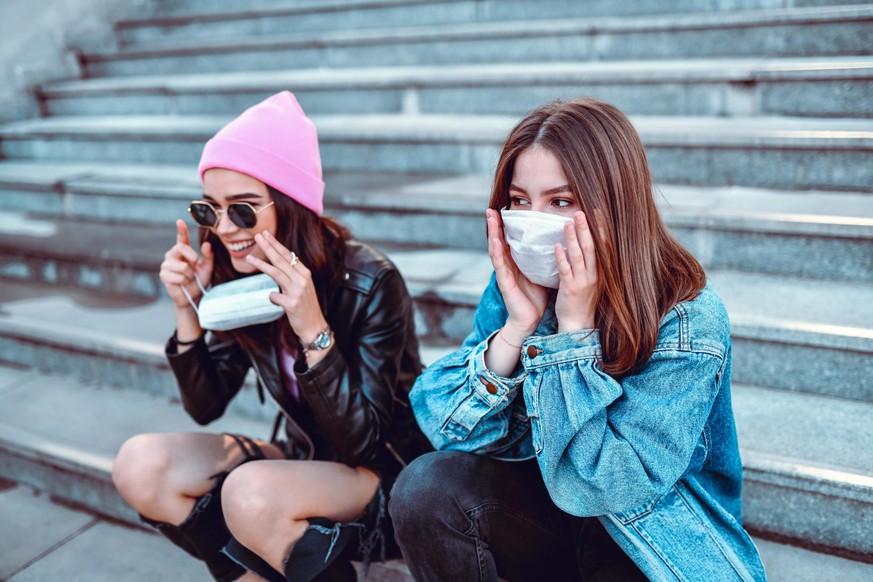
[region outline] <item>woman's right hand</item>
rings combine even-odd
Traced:
[[[542,317],[548,301],[548,290],[544,287],[533,283],[522,274],[512,258],[504,237],[498,213],[492,209],[488,209],[486,213],[489,255],[495,271],[497,282],[509,315],[505,328],[515,336],[510,340],[520,342],[534,332]]]
[[[205,287],[211,279],[214,261],[214,255],[209,242],[204,242],[201,246],[202,258],[191,246],[187,224],[179,218],[176,222],[177,230],[177,237],[176,244],[165,253],[164,259],[161,264],[159,277],[177,309],[192,308],[182,289],[183,285],[197,305],[199,303],[202,293],[195,280],[195,272]]]

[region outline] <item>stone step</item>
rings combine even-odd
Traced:
[[[0,308],[0,359],[51,371],[62,371],[84,380],[159,392],[170,385],[162,348],[173,326],[172,311],[157,281],[158,263],[165,249],[154,242],[167,239],[154,230],[136,236],[136,229],[124,228],[127,253],[149,255],[150,269],[131,274],[105,255],[113,248],[74,238],[56,238],[43,248],[66,248],[71,255],[91,253],[91,258],[73,256],[67,263],[51,257],[16,263],[5,256],[0,288],[4,295]],[[734,377],[737,382],[873,402],[873,385],[868,378],[873,360],[873,291],[868,283],[808,280],[710,269],[709,275],[724,299],[733,321]],[[490,260],[482,251],[392,249],[390,254],[404,276],[416,304],[416,329],[424,346],[457,346],[470,332],[473,312],[491,273]],[[148,281],[153,298],[120,292],[141,291],[126,281]],[[119,330],[137,329],[136,338],[118,338]]]
[[[735,0],[714,2],[697,0],[674,0],[668,3],[651,1],[617,4],[602,0],[582,4],[568,0],[549,0],[537,2],[535,6],[522,0],[299,0],[279,2],[248,2],[237,6],[218,2],[185,8],[177,2],[169,6],[157,5],[151,15],[123,19],[115,24],[119,42],[132,44],[194,39],[211,39],[232,36],[253,36],[294,30],[307,31],[331,31],[339,29],[365,29],[407,25],[410,21],[422,26],[528,20],[631,16],[692,13],[712,11],[729,14],[739,10],[772,10],[786,7],[822,6],[863,3],[837,0],[797,3],[788,3],[776,0]]]
[[[873,5],[869,5],[740,12],[714,12],[598,18],[561,18],[557,20],[539,20],[535,17],[519,18],[517,22],[479,22],[465,17],[459,22],[443,26],[425,24],[412,17],[398,26],[367,30],[335,30],[332,20],[328,31],[301,34],[297,25],[284,25],[276,34],[248,34],[240,27],[233,38],[215,38],[169,41],[129,47],[122,50],[90,51],[78,56],[87,77],[133,75],[218,73],[234,71],[287,70],[323,67],[327,68],[477,63],[485,64],[554,61],[596,61],[744,57],[778,57],[870,55]],[[529,9],[538,12],[550,4],[522,2]],[[567,1],[568,5],[587,11],[591,4]],[[612,6],[633,6],[638,3],[608,3]],[[433,4],[429,9],[436,10],[449,4]],[[185,35],[190,27],[184,25],[180,34]]]
[[[734,404],[745,470],[744,523],[753,533],[869,561],[873,553],[873,463],[867,452],[873,441],[869,416],[873,411],[873,404],[777,392],[750,386],[735,385]],[[140,432],[190,430],[233,431],[268,439],[271,423],[249,421],[231,412],[206,430],[193,424],[175,399],[73,381],[68,378],[3,367],[0,375],[0,474],[65,500],[134,525],[139,521],[133,511],[122,502],[108,479],[113,455],[125,439]],[[64,434],[59,436],[56,427],[64,425]],[[847,447],[846,442],[857,442],[859,447]],[[70,409],[83,412],[70,416]]]
[[[870,452],[873,441],[873,404],[745,386],[735,384],[732,394],[741,450],[744,461],[744,524],[753,532],[766,533],[816,547],[845,550],[850,554],[870,561],[873,556],[870,534],[873,530],[873,456]]]
[[[112,460],[121,444],[129,437],[144,432],[231,432],[269,440],[272,427],[272,421],[254,421],[241,417],[233,409],[207,428],[198,426],[183,410],[177,397],[164,397],[80,383],[19,368],[0,367],[0,465],[0,476],[29,486],[66,504],[111,518],[138,529],[145,527],[134,510],[121,499],[111,481]],[[413,582],[401,560],[392,560],[371,567],[367,580],[374,582]],[[105,561],[99,560],[77,565],[76,573],[90,580],[110,580],[104,573]],[[163,579],[176,579],[169,571],[163,570]],[[128,562],[124,579],[128,581],[131,568]],[[63,436],[58,435],[58,426],[63,426]],[[29,569],[23,575],[25,580],[32,573]],[[41,527],[37,520],[30,527]],[[70,415],[69,410],[76,410],[78,414]]]
[[[657,187],[662,214],[676,236],[709,268],[732,269],[826,279],[873,280],[873,196],[863,193],[764,190],[738,187],[702,187],[665,184]],[[193,165],[106,165],[95,163],[71,163],[65,164],[0,161],[0,204],[8,213],[28,213],[27,219],[56,221],[62,219],[160,225],[165,229],[185,213],[186,203],[201,196],[201,187]],[[337,172],[326,175],[326,212],[346,223],[359,238],[380,243],[486,250],[482,217],[488,202],[491,178],[485,175],[452,176]],[[18,245],[14,228],[3,248]],[[1,225],[15,224],[17,214],[2,218]]]
[[[873,56],[795,59],[758,59],[532,63],[344,69],[319,69],[109,78],[61,82],[40,87],[45,113],[60,116],[84,115],[205,114],[232,115],[285,88],[294,92],[308,114],[394,113],[522,115],[540,104],[560,97],[568,99],[587,94],[615,104],[628,114],[716,116],[792,115],[812,117],[873,117]]]
[[[413,3],[417,0],[153,0],[150,4],[153,17],[172,16],[187,18],[210,15],[214,13],[248,13],[264,10],[286,10],[295,8],[306,10],[343,10],[371,5],[378,6]],[[667,12],[724,11],[759,9],[776,9],[788,6],[796,8],[823,6],[866,4],[865,0],[674,0],[668,4],[651,0],[633,3],[629,6],[612,4],[605,0],[588,1],[589,10],[586,14],[655,14]],[[524,0],[420,0],[433,4],[441,2],[476,3],[483,16],[490,15],[497,19],[505,8]],[[545,0],[541,3],[570,5],[570,10],[575,8],[570,0]],[[525,17],[536,18],[538,13],[527,8]],[[525,7],[513,7],[514,10],[525,10]]]
[[[873,165],[869,164],[873,141],[873,120],[764,117],[738,118],[631,116],[646,146],[656,182],[672,183],[860,191],[873,191]],[[517,117],[488,115],[333,115],[312,117],[319,130],[322,160],[326,169],[405,172],[492,173],[501,145]],[[0,147],[4,156],[12,160],[97,161],[107,164],[126,162],[153,163],[197,163],[203,144],[228,120],[228,116],[104,116],[100,117],[59,117],[11,123],[0,128]]]

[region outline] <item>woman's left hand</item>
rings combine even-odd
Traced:
[[[255,241],[264,253],[269,262],[260,259],[249,254],[245,259],[251,264],[274,279],[280,288],[281,293],[271,293],[270,300],[283,308],[294,332],[304,344],[313,341],[319,333],[329,326],[321,310],[310,270],[300,261],[297,255],[278,242],[273,235],[266,231],[255,235]]]
[[[595,324],[594,318],[598,300],[596,256],[593,239],[586,215],[580,211],[574,214],[573,221],[566,224],[564,230],[567,247],[566,253],[560,244],[555,244],[555,253],[560,279],[560,284],[555,306],[555,310],[560,333],[594,328]]]

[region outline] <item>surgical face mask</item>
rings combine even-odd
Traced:
[[[269,298],[270,293],[280,291],[278,286],[270,276],[263,273],[219,284],[206,291],[197,277],[197,282],[203,292],[199,306],[195,305],[187,291],[182,288],[198,315],[200,326],[204,329],[216,331],[226,331],[273,321],[280,318],[284,312],[283,308],[271,302]]]
[[[560,243],[566,250],[566,243],[563,226],[569,221],[567,217],[529,210],[502,210],[501,214],[506,241],[510,248],[512,258],[523,275],[535,284],[554,289],[558,289],[560,278],[554,252],[554,245]]]

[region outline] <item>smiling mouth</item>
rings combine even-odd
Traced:
[[[233,252],[238,252],[243,251],[251,247],[255,244],[255,240],[247,240],[249,241],[235,242],[227,242],[226,245],[229,250]]]

